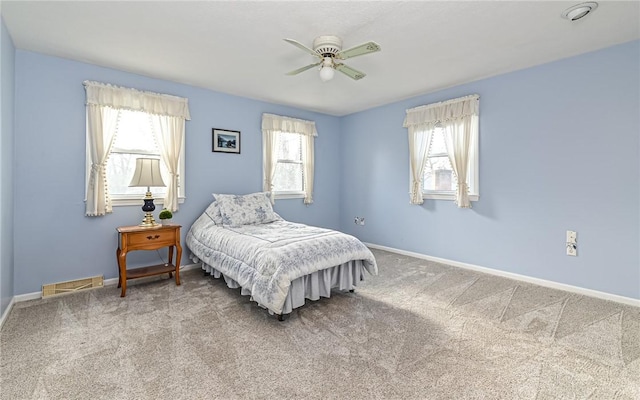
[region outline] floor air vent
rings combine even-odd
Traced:
[[[77,291],[94,288],[103,287],[103,275],[94,277],[76,280],[44,285],[42,287],[42,298],[60,294],[76,292]]]

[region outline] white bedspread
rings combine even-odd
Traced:
[[[251,290],[253,300],[278,314],[281,313],[291,282],[302,276],[354,260],[361,260],[369,273],[377,275],[377,267],[374,256],[368,248],[355,237],[336,231],[284,221],[279,221],[256,225],[245,225],[238,227],[224,227],[216,225],[206,213],[196,220],[188,232],[186,238],[186,244],[194,255],[200,260],[210,265],[237,282],[243,287]]]

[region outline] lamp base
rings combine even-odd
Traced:
[[[153,227],[161,225],[157,223],[154,218],[152,213],[151,212],[147,212],[141,223],[138,225],[141,227]]]
[[[146,213],[142,221],[138,226],[145,227],[152,227],[160,225],[155,221],[152,212],[155,210],[154,199],[148,187],[147,192],[145,198],[143,199],[144,203],[142,210]]]

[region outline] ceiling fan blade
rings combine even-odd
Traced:
[[[300,73],[317,66],[321,64],[323,62],[319,62],[317,63],[311,64],[295,70],[289,72],[285,74],[287,75],[295,75]]]
[[[285,41],[293,45],[310,54],[317,57],[321,57],[320,55],[311,49],[302,44],[295,40],[291,39],[282,39]]]
[[[335,58],[342,59],[346,59],[371,53],[381,51],[381,47],[377,43],[373,42],[367,42],[349,49],[338,52],[335,56]]]
[[[342,64],[335,63],[335,69],[341,72],[355,80],[359,80],[365,77],[367,75],[366,74],[362,72]]]

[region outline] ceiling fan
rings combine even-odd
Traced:
[[[289,72],[286,75],[295,75],[317,66],[320,66],[320,77],[322,81],[327,81],[333,78],[335,69],[356,80],[364,78],[366,74],[342,63],[337,61],[380,51],[381,47],[376,43],[371,41],[342,51],[342,39],[336,36],[331,35],[315,37],[313,44],[313,49],[309,48],[295,40],[291,39],[283,39],[287,42],[320,59],[320,61]]]

